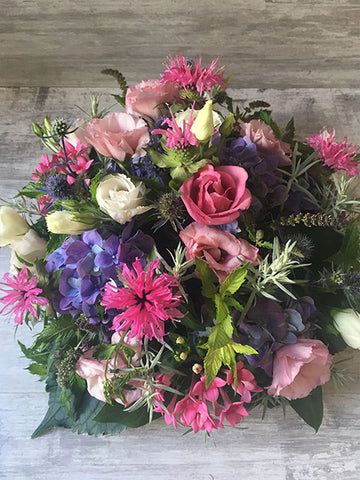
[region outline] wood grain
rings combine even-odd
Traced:
[[[13,324],[2,318],[0,326],[0,478],[5,480],[70,480],[85,476],[89,480],[123,478],[131,480],[225,480],[259,478],[285,480],[358,480],[360,465],[359,453],[360,409],[360,352],[346,352],[345,357],[353,354],[353,359],[344,364],[355,381],[338,391],[332,382],[326,385],[324,397],[325,405],[324,425],[316,436],[289,408],[285,420],[281,411],[271,411],[262,422],[260,410],[253,411],[239,429],[214,432],[213,439],[206,439],[202,434],[182,436],[185,430],[176,431],[160,420],[141,429],[130,430],[119,436],[95,438],[60,430],[34,440],[29,437],[46,412],[47,398],[43,384],[24,370],[29,361],[21,357],[16,338],[29,346],[34,334],[22,326],[15,339]],[[30,120],[41,121],[46,113],[52,118],[60,116],[70,119],[80,115],[74,105],[89,109],[88,91],[83,88],[1,88],[0,93],[0,196],[9,198],[27,181],[43,150],[40,141],[31,133]],[[319,130],[325,125],[336,128],[340,136],[347,134],[352,141],[360,143],[360,89],[312,89],[261,90],[252,88],[230,91],[240,106],[255,98],[271,101],[276,119],[283,125],[294,114],[299,138]],[[0,251],[0,273],[8,269],[9,249],[3,247]],[[104,97],[104,105],[111,105],[111,99]],[[103,93],[116,91],[108,89],[97,89]]]
[[[184,0],[180,2],[173,0],[135,0],[131,1],[107,0],[68,0],[58,1],[0,0],[0,86],[103,86],[110,86],[112,81],[99,73],[104,68],[120,68],[132,84],[146,78],[157,78],[167,55],[181,53],[189,57],[202,55],[205,63],[215,56],[220,56],[222,64],[227,65],[227,73],[232,75],[232,86],[236,88],[257,87],[261,88],[318,87],[359,87],[358,75],[360,60],[360,5],[358,0],[253,0],[249,1],[241,0]]]

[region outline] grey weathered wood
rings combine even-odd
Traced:
[[[205,63],[215,56],[220,56],[222,64],[227,65],[227,73],[232,75],[234,88],[257,87],[357,87],[360,58],[360,5],[358,0],[289,0],[226,0],[222,2],[215,0],[151,0],[120,1],[116,0],[77,0],[49,1],[0,0],[0,86],[110,86],[112,81],[99,73],[104,68],[120,68],[132,84],[146,78],[157,78],[167,55],[181,53],[189,57],[202,55]]]
[[[177,432],[164,424],[161,420],[143,428],[126,432],[120,436],[96,438],[75,435],[68,431],[60,430],[31,441],[29,437],[46,412],[47,396],[43,390],[43,385],[23,369],[28,365],[28,361],[22,357],[16,343],[12,322],[1,317],[0,330],[0,478],[10,480],[46,480],[50,478],[65,480],[86,476],[87,480],[122,478],[133,480],[149,479],[154,480],[228,480],[236,478],[265,478],[281,480],[336,480],[339,476],[346,480],[358,480],[360,465],[359,455],[360,423],[360,352],[347,351],[342,357],[353,355],[353,360],[344,364],[355,381],[337,391],[332,381],[324,388],[325,414],[324,423],[317,436],[289,409],[284,420],[281,411],[273,411],[261,422],[261,411],[254,411],[237,430],[228,429],[214,433],[215,446],[212,439],[205,441],[203,434],[182,436],[184,428]],[[10,198],[28,179],[43,151],[40,141],[31,133],[30,120],[40,121],[46,113],[52,118],[59,115],[69,119],[79,115],[73,104],[88,108],[88,96],[85,88],[2,88],[0,94],[0,196]],[[263,90],[253,89],[234,90],[230,92],[241,106],[252,99],[270,100],[276,117],[283,125],[291,115],[295,116],[299,138],[319,130],[325,125],[336,128],[340,136],[347,134],[351,141],[360,143],[360,89],[310,89]],[[32,333],[24,326],[19,328],[17,338],[28,345],[32,342]],[[0,273],[8,269],[9,248],[0,249]],[[105,93],[116,89],[99,89]],[[103,105],[112,104],[107,98]]]

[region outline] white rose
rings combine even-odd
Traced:
[[[144,188],[141,182],[136,185],[124,174],[111,174],[104,177],[100,182],[97,188],[96,197],[100,210],[106,213],[118,223],[123,224],[131,220],[136,215],[141,214],[154,207],[151,206],[143,206],[144,200]]]
[[[29,226],[25,219],[21,216],[13,209],[7,206],[2,206],[0,209],[0,247],[11,244],[14,240],[18,240],[22,236],[29,230]]]
[[[48,230],[53,233],[58,234],[64,234],[75,235],[80,234],[93,228],[93,224],[89,224],[81,222],[74,220],[73,215],[69,212],[64,210],[62,211],[57,211],[46,216],[46,221]]]
[[[23,237],[12,242],[11,246],[12,250],[10,261],[10,271],[12,274],[16,274],[18,270],[22,268],[23,264],[19,261],[18,257],[19,257],[29,264],[34,264],[36,260],[45,258],[46,254],[46,241],[39,237],[37,233],[31,228]],[[32,266],[27,268],[32,272],[35,272],[35,270]]]
[[[341,335],[346,344],[355,349],[360,349],[360,315],[356,312],[350,308],[342,310],[332,310],[331,314],[334,320],[334,325]]]

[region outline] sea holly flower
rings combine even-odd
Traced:
[[[140,260],[136,259],[131,270],[127,265],[123,265],[121,280],[125,287],[120,288],[110,283],[106,285],[101,304],[107,309],[115,309],[123,311],[114,317],[113,326],[116,331],[130,329],[128,337],[135,337],[141,340],[144,336],[150,339],[155,338],[161,342],[165,334],[164,322],[168,320],[175,321],[184,316],[177,308],[182,302],[178,281],[176,277],[166,274],[159,275],[155,271],[160,265],[159,258],[149,263],[146,272],[143,267]]]
[[[307,139],[307,144],[311,146],[315,150],[319,150],[318,157],[323,160],[325,165],[334,170],[345,170],[351,178],[359,173],[359,166],[356,158],[360,151],[359,147],[347,143],[347,137],[344,137],[340,142],[336,142],[335,135],[335,130],[331,133],[328,132],[326,128],[324,128],[320,135],[314,135]]]
[[[7,308],[6,315],[15,312],[15,323],[19,325],[23,324],[24,317],[27,312],[34,316],[37,320],[38,318],[37,306],[48,306],[49,304],[48,300],[40,295],[43,291],[42,289],[37,287],[38,281],[38,276],[29,277],[29,272],[25,266],[17,275],[4,274],[3,280],[0,284],[10,288],[6,289],[0,288],[0,290],[6,294],[2,297],[0,297],[0,302],[4,305],[0,311],[0,314],[4,313]]]
[[[177,55],[174,59],[170,59],[168,63],[167,68],[161,76],[161,80],[164,84],[170,82],[175,84],[187,91],[195,91],[202,95],[205,90],[211,90],[214,86],[219,86],[224,89],[226,88],[226,83],[223,74],[223,67],[218,67],[217,62],[217,58],[213,60],[208,68],[201,66],[201,60],[197,59],[193,61],[188,59],[181,55]]]

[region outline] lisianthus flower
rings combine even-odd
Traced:
[[[218,67],[217,63],[217,59],[212,60],[211,65],[207,68],[201,66],[201,60],[197,59],[193,61],[186,58],[181,55],[177,55],[174,59],[170,58],[166,70],[161,76],[161,82],[166,83],[171,82],[186,90],[195,90],[202,94],[206,90],[211,90],[213,87],[218,85],[225,89],[226,85],[225,79],[223,75],[223,67]]]
[[[159,134],[167,137],[166,148],[179,148],[183,149],[192,146],[198,146],[198,142],[196,136],[191,130],[191,128],[194,122],[191,113],[189,120],[186,122],[184,119],[182,122],[182,127],[178,124],[171,109],[170,110],[172,120],[166,118],[162,123],[162,125],[167,124],[169,128],[167,129],[155,129],[151,131],[153,135]]]
[[[129,330],[129,337],[135,337],[141,340],[144,336],[150,339],[155,338],[161,341],[165,334],[164,322],[168,320],[174,321],[184,316],[177,308],[182,302],[180,291],[178,287],[178,278],[167,274],[158,275],[155,271],[160,265],[159,258],[149,263],[147,271],[144,270],[140,260],[136,259],[133,265],[133,269],[129,269],[126,265],[123,265],[121,280],[125,286],[120,288],[110,283],[106,285],[101,303],[107,310],[112,308],[123,311],[114,317],[113,328],[117,331]]]
[[[7,294],[0,298],[0,302],[4,305],[0,311],[1,315],[7,307],[6,315],[15,312],[15,323],[19,325],[23,324],[23,321],[26,311],[38,319],[38,315],[36,305],[45,306],[49,304],[48,300],[40,295],[42,293],[42,289],[37,287],[38,281],[38,277],[34,276],[29,278],[29,272],[25,266],[17,275],[4,274],[3,280],[0,284],[9,288],[9,290],[0,288],[1,291]]]
[[[352,177],[359,173],[359,166],[356,157],[360,152],[359,147],[347,143],[347,137],[345,137],[338,143],[336,142],[335,135],[335,130],[331,133],[328,132],[326,128],[324,128],[320,135],[314,135],[307,139],[307,144],[316,150],[320,149],[317,156],[324,161],[324,164],[334,170],[344,170]]]

